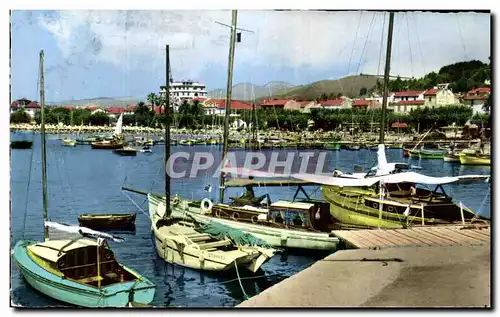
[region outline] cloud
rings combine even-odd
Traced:
[[[172,68],[176,78],[198,78],[208,67],[223,70],[227,67],[229,30],[214,21],[231,24],[231,11],[59,11],[47,13],[39,17],[38,24],[53,34],[64,57],[71,60],[76,58],[82,63],[103,62],[121,68],[124,72],[131,70],[140,70],[158,73],[164,66],[164,47],[166,43],[170,44]],[[292,68],[300,71],[344,69],[346,74],[383,72],[388,13],[375,12],[257,11],[238,11],[238,26],[254,33],[243,32],[243,42],[237,44],[235,66],[259,72],[275,68]],[[490,14],[464,13],[452,14],[420,12],[396,13],[394,32],[391,73],[406,76],[421,76],[446,64],[467,59],[479,59],[485,61],[490,55]],[[269,80],[286,80],[286,78],[269,78]]]

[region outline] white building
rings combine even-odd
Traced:
[[[424,105],[431,108],[441,106],[447,105],[458,104],[460,100],[458,100],[450,89],[448,89],[449,83],[442,83],[444,84],[439,84],[435,87],[427,90],[424,94],[424,101],[425,99]]]
[[[177,82],[172,82],[170,85],[170,94],[181,102],[185,100],[190,100],[194,98],[207,98],[206,86],[198,82],[194,82],[190,80],[185,81]],[[160,95],[164,96],[166,90],[166,86],[161,86]]]

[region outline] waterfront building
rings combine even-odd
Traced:
[[[424,95],[424,106],[429,107],[434,107],[454,104],[458,104],[459,100],[455,96],[453,92],[448,87],[450,83],[443,83],[439,84],[431,89],[426,90],[423,95]]]
[[[189,80],[185,80],[187,81],[173,82],[169,86],[171,96],[181,102],[185,100],[191,100],[195,98],[207,98],[206,86],[203,84]],[[161,85],[160,90],[160,95],[163,96],[165,95],[166,87]]]
[[[465,97],[463,97],[462,103],[471,106],[473,110],[473,114],[480,113],[484,113],[483,106],[484,104],[491,92],[491,89],[488,87],[480,87],[482,88],[478,88],[470,90]]]
[[[38,102],[29,100],[25,98],[21,98],[21,99],[16,100],[11,103],[11,108],[10,113],[16,112],[17,111],[22,108],[32,119],[35,117],[35,113],[39,111],[40,111],[41,108]]]

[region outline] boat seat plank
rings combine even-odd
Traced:
[[[227,240],[218,241],[207,243],[199,244],[200,249],[207,249],[221,247],[225,246],[232,245],[232,243],[231,241],[226,239]]]
[[[188,237],[191,241],[195,242],[199,242],[206,241],[211,239],[213,238],[208,235],[204,236],[194,237]]]

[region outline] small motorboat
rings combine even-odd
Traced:
[[[76,140],[70,139],[63,139],[62,142],[63,142],[63,146],[72,147],[76,146]]]
[[[131,231],[135,230],[135,224],[136,214],[83,214],[78,217],[79,225],[95,230],[126,230]]]
[[[91,144],[92,149],[119,149],[123,148],[124,144],[124,142],[117,142],[113,140],[114,141],[107,140],[103,140],[105,141],[93,142]]]
[[[113,153],[123,156],[136,156],[137,154],[137,149],[130,147],[124,147],[120,149],[117,149],[113,150]]]
[[[140,150],[141,153],[146,153],[151,154],[153,153],[151,147],[149,146],[145,146],[141,149]]]
[[[18,140],[20,141],[11,141],[10,143],[10,147],[13,149],[28,149],[32,148],[33,141],[22,140]]]

